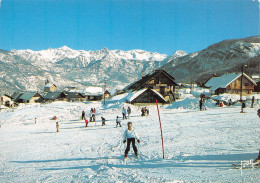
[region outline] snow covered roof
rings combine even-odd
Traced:
[[[235,80],[241,76],[241,73],[231,73],[229,74],[225,74],[219,77],[214,77],[209,80],[205,85],[206,87],[210,87],[210,91],[211,90],[213,91],[218,89],[219,88],[225,88]],[[243,72],[243,76],[250,80],[255,86],[256,84],[249,76],[244,73]]]
[[[69,92],[67,95],[68,100],[69,99],[78,98],[84,98],[84,95],[82,93],[74,92]]]
[[[133,90],[139,90],[145,87],[145,84],[154,78],[159,75],[164,75],[167,79],[168,77],[170,81],[176,85],[178,85],[174,80],[176,79],[164,70],[155,70],[155,72],[151,74],[148,74],[143,77],[139,80],[127,86],[124,90],[128,91]]]
[[[15,92],[12,96],[13,100],[16,101],[18,100],[20,96],[22,96],[23,93],[21,93]]]
[[[162,95],[158,92],[152,89],[149,89],[146,88],[142,89],[138,91],[134,92],[127,96],[127,100],[130,102],[131,102],[141,95],[142,94],[148,90],[151,90],[153,92],[159,97],[166,103],[167,102]]]
[[[86,87],[83,91],[83,93],[88,94],[102,94],[103,96],[103,88],[102,87],[98,87],[93,86],[89,87]]]
[[[19,99],[26,100],[30,100],[38,93],[36,92],[26,92],[22,94],[19,98]]]
[[[42,98],[46,99],[50,99],[54,100],[58,98],[63,92],[49,92]]]
[[[57,86],[52,83],[49,83],[47,84],[43,87],[48,88],[54,85],[55,87]]]

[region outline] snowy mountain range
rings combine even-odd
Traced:
[[[47,79],[57,85],[61,89],[67,86],[75,86],[82,88],[88,85],[103,86],[106,81],[107,88],[120,89],[140,78],[142,74],[146,74],[163,65],[167,62],[168,56],[164,54],[155,53],[142,50],[132,50],[128,51],[116,50],[109,50],[105,48],[101,50],[94,51],[74,50],[64,45],[63,47],[55,49],[50,48],[50,49],[38,51],[26,50],[12,50],[10,51],[0,50],[0,67],[1,71],[0,88],[3,93],[12,93],[12,91],[23,90],[30,90],[39,91],[43,90],[44,83]],[[176,52],[173,57],[178,57],[181,53]]]
[[[241,39],[226,40],[216,44],[214,44],[203,50],[195,53],[192,53],[182,57],[178,57],[169,61],[163,66],[160,68],[164,69],[172,75],[179,82],[186,82],[190,83],[192,79],[194,81],[204,74],[211,74],[215,73],[219,75],[226,73],[237,72],[241,72],[241,66],[246,64],[248,66],[244,68],[245,73],[250,75],[255,74],[260,74],[260,36],[252,37]]]
[[[132,50],[128,51],[103,49],[95,51],[74,50],[66,46],[60,48],[37,51],[27,50],[14,50],[8,51],[4,50],[0,50],[0,92],[11,94],[15,91],[33,90],[34,91],[42,91],[44,84],[47,79],[57,85],[59,90],[67,86],[75,86],[82,89],[86,86],[103,86],[106,82],[106,88],[111,90],[120,89],[141,78],[143,74],[151,73],[155,69],[159,68],[164,69],[174,77],[177,82],[189,82],[198,78],[204,74],[214,74],[212,73],[222,74],[228,72],[233,72],[240,71],[241,65],[246,64],[249,66],[244,70],[248,74],[260,74],[260,36],[250,37],[250,38],[231,40],[226,40],[210,46],[204,50],[189,54],[180,50],[169,56],[165,54],[150,52],[142,50]]]

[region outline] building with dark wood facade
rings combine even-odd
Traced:
[[[150,89],[151,89],[160,93],[164,98],[167,102],[172,102],[175,100],[173,94],[175,91],[175,87],[179,85],[175,82],[175,81],[174,77],[173,77],[164,70],[154,70],[156,71],[151,74],[149,74],[141,78],[141,79],[125,88],[124,90],[127,91],[137,91],[145,88]]]
[[[228,74],[225,74],[220,77],[214,77],[209,80],[205,85],[207,87],[213,92],[216,94],[228,93],[235,94],[240,94],[241,90],[241,78],[242,74],[240,73],[232,73]],[[249,76],[244,73],[243,72],[242,83],[242,93],[245,95],[252,94],[253,91],[255,86],[257,85]]]

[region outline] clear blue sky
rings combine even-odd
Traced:
[[[51,48],[56,48],[66,45],[72,49],[97,50],[106,47],[111,50],[116,49],[126,50],[137,49],[141,49],[154,52],[164,53],[169,55],[178,50],[183,50],[189,53],[201,50],[212,44],[226,39],[241,38],[260,35],[259,1],[255,0],[0,0],[1,4],[0,11],[0,49],[10,50],[13,49],[26,49],[39,50]]]

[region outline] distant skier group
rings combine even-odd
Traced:
[[[141,110],[141,116],[148,116],[149,114],[149,109],[145,107],[144,106]]]
[[[126,119],[127,119],[127,116],[126,116],[128,113],[128,120],[130,117],[131,111],[131,107],[130,109],[129,105],[126,111],[125,107],[123,107],[122,112],[123,120]]]

